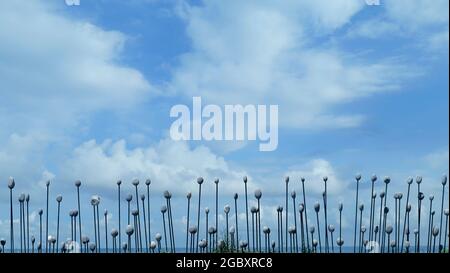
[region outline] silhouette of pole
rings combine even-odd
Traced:
[[[256,191],[255,189],[255,197],[257,200],[257,211],[256,215],[257,219],[258,239],[259,248],[259,252],[261,252],[261,211],[260,200],[262,196],[262,194],[261,190],[257,189]]]
[[[131,253],[131,236],[132,236],[134,232],[134,228],[130,225],[127,225],[126,229],[126,233],[128,237],[128,242],[127,246],[128,250],[128,253]],[[136,245],[135,247],[137,247]]]
[[[445,209],[444,211],[445,219],[445,228],[442,232],[446,235],[444,235],[444,244],[443,249],[445,250],[447,246],[448,229],[448,223],[449,213],[449,209]]]
[[[418,187],[418,211],[417,209],[418,213],[417,223],[418,229],[417,239],[416,252],[419,253],[420,253],[420,233],[421,215],[421,201],[422,201],[424,197],[420,190],[420,185],[422,182],[422,178],[421,176],[417,176],[416,178],[416,182]]]
[[[219,187],[218,189],[219,184],[219,180],[217,177],[214,181],[215,185],[215,228],[216,232],[217,232],[218,228],[218,214],[219,216],[218,207],[218,203],[219,195],[218,197]],[[245,188],[246,186],[247,179],[245,176],[244,178]],[[214,233],[215,239],[216,243],[217,241],[217,233],[216,233]],[[248,224],[248,217],[247,219],[247,226]],[[216,247],[215,244],[214,247]],[[247,227],[248,229],[248,226]]]
[[[296,197],[296,193],[297,192],[293,191],[291,193],[292,200],[293,199],[294,223],[295,230],[297,230],[297,224],[296,207],[295,199]],[[296,248],[295,250],[297,254],[298,252],[298,235],[296,231],[295,233],[295,241]]]
[[[431,195],[429,196],[430,204],[429,212],[428,227],[427,244],[427,252],[429,253],[431,250],[432,232],[432,227],[433,229],[431,218],[432,220],[432,207],[434,196],[435,195]]]
[[[390,225],[389,224],[386,228],[386,232],[388,237],[387,236],[388,248],[388,253],[390,253],[390,249],[391,243],[390,236],[393,231],[393,227]]]
[[[173,223],[173,219],[171,205],[171,199],[172,195],[168,190],[166,194],[165,192],[165,196],[167,200],[168,209],[168,213],[169,229],[171,241],[171,248],[173,253],[176,251],[175,240]]]
[[[167,212],[167,208],[166,206],[162,206],[160,212],[161,210],[163,221],[163,226],[164,236],[166,252],[168,252],[167,234],[166,231],[165,216],[166,210]]]
[[[151,180],[149,179],[148,178],[145,182],[147,189],[147,210],[148,228],[148,237],[150,240],[151,236],[151,214],[150,197],[150,190]]]
[[[447,176],[443,174],[441,182],[442,186],[442,190],[441,205],[440,222],[440,226],[439,230],[441,231],[439,234],[439,238],[438,242],[440,248],[441,245],[441,234],[444,233],[444,237],[446,236],[445,233],[447,231],[442,229],[444,210],[445,191],[445,187],[447,183]],[[445,251],[445,248],[444,249]]]
[[[18,202],[19,200],[19,207],[20,215],[19,219],[20,231],[20,253],[23,253],[23,242],[24,244],[23,235],[23,219],[22,221],[23,215],[23,204],[25,199],[25,195],[22,193],[19,197]]]
[[[211,240],[208,237],[208,227],[209,213],[210,211],[208,207],[206,207],[205,210],[205,241],[208,247],[209,244],[211,244]],[[206,247],[206,251],[208,250]]]
[[[328,225],[327,208],[327,185],[328,177],[326,176],[323,177],[324,185],[325,189],[323,193],[324,212],[325,226],[325,249],[326,253],[329,253],[329,249],[328,234],[328,228],[327,230]]]
[[[340,240],[342,240],[342,218],[343,204],[341,201],[338,206],[339,215],[339,240],[337,242],[337,243],[339,247],[339,252],[342,253],[342,244],[339,244],[339,241]]]
[[[278,246],[278,252],[281,253],[281,247],[282,249],[281,242],[281,236],[280,236],[283,232],[282,226],[281,228],[280,225],[280,220],[281,206],[278,206],[276,210],[277,210],[277,230]]]
[[[310,247],[309,243],[308,224],[307,209],[306,200],[305,185],[305,178],[302,177],[301,179],[302,187],[303,201],[305,217],[305,227],[307,251],[309,251]]]
[[[229,223],[228,218],[230,210],[230,206],[229,205],[225,205],[224,210],[226,222],[226,246],[228,247],[230,246],[229,239]]]
[[[201,186],[204,181],[205,180],[201,177],[200,176],[197,180],[197,182],[199,186],[199,194],[198,205],[197,222],[197,226],[198,230],[196,244],[196,252],[198,252],[199,235],[200,231],[200,215],[201,197]]]
[[[354,232],[354,253],[356,253],[356,249],[357,245],[356,240],[357,234],[357,230],[358,212],[359,192],[359,183],[361,179],[361,175],[359,174],[358,173],[355,177],[356,181],[356,190],[355,209],[355,213]]]
[[[255,252],[255,236],[256,238],[255,229],[255,215],[257,211],[257,208],[253,206],[251,207],[252,225],[252,242],[253,252]]]
[[[384,209],[383,200],[385,196],[385,192],[381,192],[379,196],[380,196],[380,204],[379,217],[379,221],[380,231],[378,237],[378,242],[380,246],[381,244],[382,232],[384,237],[384,227],[382,223],[382,217]]]
[[[13,208],[12,193],[13,189],[15,186],[15,182],[13,178],[11,177],[10,176],[8,183],[8,187],[10,190],[10,252],[13,253],[14,253],[14,234],[13,217]]]
[[[56,244],[59,245],[59,235],[60,219],[60,204],[62,200],[62,196],[60,195],[59,194],[56,198],[57,204],[57,225],[56,240]]]
[[[27,228],[26,235],[26,245],[27,253],[29,253],[29,238],[30,240],[29,233],[29,206],[30,196],[31,195],[27,194],[25,199],[26,203],[26,224]]]
[[[118,189],[118,229],[119,245],[118,250],[120,254],[122,252],[122,248],[121,231],[121,194],[120,187],[122,182],[123,181],[119,180],[116,182]]]
[[[138,236],[139,240],[139,248],[142,253],[142,245],[141,226],[140,220],[139,205],[139,198],[138,189],[139,181],[138,179],[134,179],[132,182],[132,183],[135,187],[135,188],[136,208],[138,213],[137,218],[137,227],[135,231],[135,232]]]
[[[105,239],[106,253],[108,253],[108,222],[107,215],[108,217],[108,212],[105,208],[104,214],[105,230]]]
[[[434,237],[433,242],[433,246],[432,253],[436,253],[435,249],[436,247],[436,239],[440,232],[439,233],[439,228],[435,227],[434,226],[432,233],[433,239]]]
[[[192,196],[191,192],[188,192],[186,198],[187,196],[187,216],[186,233],[186,253],[188,252],[189,236],[189,229],[190,211],[190,200]]]
[[[301,243],[302,243],[301,247],[301,251],[303,254],[306,250],[305,241],[305,234],[304,222],[303,218],[304,206],[302,202],[299,206],[300,221],[301,231]]]
[[[309,229],[310,234],[311,232],[311,236],[312,248],[313,246],[312,251],[315,252],[316,252],[316,250],[314,246],[314,242],[316,242],[316,246],[317,246],[317,242],[318,241],[314,240],[314,236],[315,228],[316,227],[312,226]]]
[[[147,224],[146,219],[145,202],[145,195],[143,194],[141,194],[141,198],[143,210],[144,229],[145,240],[146,252],[149,253],[149,243],[148,239]]]
[[[316,213],[317,227],[317,232],[319,241],[319,251],[322,252],[322,248],[320,232],[320,228],[319,215],[320,207],[320,203],[316,202],[314,206],[314,209]]]
[[[78,180],[74,183],[77,189],[77,196],[78,214],[78,221],[79,229],[78,227],[79,235],[79,239],[81,242],[82,234],[82,225],[81,214],[80,197],[80,190],[81,182],[82,181]],[[81,254],[83,252],[83,248],[81,246],[80,250]]]
[[[288,209],[288,200],[289,182],[289,177],[288,175],[285,179],[285,207],[285,226],[286,232],[285,230],[286,240],[288,236]],[[286,252],[288,252],[288,246],[286,242]]]
[[[411,185],[413,182],[413,178],[409,177],[407,180],[408,189],[407,187],[407,189],[406,204],[404,218],[404,222],[402,234],[401,247],[401,252],[403,251],[405,236],[406,227],[406,223],[408,211],[409,201],[410,193],[410,189]]]
[[[46,217],[46,253],[48,253],[49,244],[48,235],[48,223],[49,205],[49,191],[50,181],[47,181],[46,184]]]
[[[239,234],[238,217],[238,204],[237,206],[238,195],[236,192],[233,197],[234,197],[235,209],[235,222],[236,240],[236,248],[240,247],[239,246]]]
[[[329,225],[328,228],[329,231],[331,236],[332,252],[333,254],[334,252],[334,245],[333,232],[335,231],[335,227],[333,225]]]
[[[41,248],[40,250],[42,250],[42,245],[43,242],[42,235],[43,237],[42,232],[42,219],[43,211],[41,208],[38,213],[39,215],[39,224],[40,222],[39,226],[40,240],[39,245]],[[37,250],[39,251],[39,249]]]
[[[158,253],[162,252],[161,251],[161,243],[162,235],[160,233],[156,233],[155,235],[155,239],[157,243],[158,247]]]
[[[138,222],[137,218],[139,217],[139,213],[136,208],[132,210],[133,222],[134,227],[135,233],[134,231],[135,243],[135,253],[141,252],[140,250],[139,239],[138,227]]]
[[[128,221],[127,219],[127,225],[130,225],[131,211],[130,204],[132,200],[132,195],[130,194],[128,194],[126,198],[127,203],[128,219],[127,217]],[[127,247],[130,248],[130,246]]]
[[[117,253],[117,239],[118,233],[119,233],[117,229],[112,229],[111,234],[111,235],[113,239],[113,243],[112,250],[113,248],[113,253]],[[120,249],[120,246],[119,247]]]
[[[421,224],[421,207],[422,201],[424,198],[424,194],[421,192],[419,192],[418,199],[418,229],[417,246],[417,252],[420,253],[420,233],[421,227],[420,222]]]
[[[374,194],[374,185],[377,180],[377,177],[374,173],[371,178],[371,200],[370,207],[369,232],[369,241],[372,241],[373,229],[374,226],[373,219],[375,203],[375,199],[373,198]]]
[[[359,231],[360,231],[359,234],[359,242],[360,242],[362,242],[362,240],[361,235],[362,235],[361,231],[363,226],[362,223],[362,216],[364,208],[364,204],[362,204],[359,206],[360,214],[360,223],[359,228],[360,226]],[[361,253],[361,248],[360,249],[359,253],[360,251]],[[360,244],[361,247],[361,243]]]

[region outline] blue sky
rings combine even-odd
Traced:
[[[163,203],[162,190],[172,190],[180,207],[186,192],[196,190],[195,177],[204,176],[207,182],[205,203],[211,207],[212,179],[219,176],[223,187],[221,205],[232,202],[232,192],[242,192],[242,175],[249,175],[251,189],[263,188],[266,208],[264,223],[273,226],[273,215],[283,193],[283,177],[290,174],[293,188],[300,192],[298,180],[303,176],[308,178],[310,202],[319,199],[322,190],[321,176],[330,176],[330,197],[333,202],[346,201],[349,189],[354,190],[353,175],[361,172],[366,180],[375,172],[380,177],[391,175],[393,191],[404,191],[407,176],[423,175],[425,194],[438,194],[440,177],[448,172],[449,113],[448,100],[448,1],[402,0],[381,1],[381,6],[367,6],[363,0],[319,1],[235,1],[81,0],[81,6],[67,6],[63,0],[48,1],[5,1],[0,4],[0,151],[0,180],[4,186],[0,193],[0,236],[7,237],[8,215],[8,195],[6,182],[11,175],[17,182],[16,193],[30,192],[34,212],[44,205],[44,181],[52,179],[52,193],[64,195],[63,209],[68,210],[75,206],[73,180],[82,179],[84,200],[94,193],[103,196],[102,205],[110,210],[113,227],[116,220],[114,203],[116,179],[121,179],[128,185],[133,178],[152,179],[155,198],[152,202],[154,209]],[[191,104],[193,96],[199,95],[205,103],[223,104],[279,104],[279,148],[272,152],[259,152],[257,142],[173,142],[167,134],[172,121],[168,113],[174,104]],[[176,221],[182,223],[184,211],[175,211]],[[347,224],[351,227],[353,213],[349,208]]]

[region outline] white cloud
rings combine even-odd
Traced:
[[[312,193],[313,195],[320,196],[324,190],[324,186],[323,177],[328,177],[327,188],[327,192],[333,195],[337,195],[341,193],[347,186],[347,184],[341,180],[336,172],[332,166],[331,163],[326,160],[322,159],[314,159],[298,167],[290,168],[293,169],[285,174],[294,180],[292,181],[300,181],[300,178],[305,178],[305,190],[310,194]]]
[[[448,149],[444,149],[442,150],[436,151],[429,154],[425,156],[425,160],[426,162],[431,168],[436,169],[442,168],[447,169],[449,164],[449,153]]]
[[[362,37],[372,39],[378,39],[384,35],[391,34],[399,34],[400,30],[400,26],[390,21],[380,18],[376,18],[374,19],[370,19],[353,25],[349,30],[347,34],[349,38],[357,38]]]
[[[23,116],[32,114],[42,117],[59,120],[62,118],[104,108],[113,108],[130,106],[147,94],[150,89],[150,85],[137,70],[120,65],[120,54],[127,38],[122,33],[114,31],[107,31],[87,22],[70,19],[57,14],[58,11],[53,9],[42,2],[28,1],[9,1],[1,4],[0,15],[0,38],[2,42],[0,46],[0,56],[2,60],[0,67],[0,73],[2,89],[1,98],[3,111],[9,111],[15,114],[20,110],[19,118]]]
[[[0,5],[0,88],[0,144],[0,175],[5,175],[27,173],[31,177],[38,178],[43,171],[43,158],[48,145],[67,145],[69,134],[77,132],[77,126],[93,112],[108,109],[128,109],[146,98],[151,90],[151,86],[139,71],[121,64],[120,58],[127,37],[118,31],[108,31],[87,22],[62,15],[63,10],[59,10],[48,1],[3,1]]]
[[[418,0],[414,1],[402,0],[388,0],[382,2],[382,12],[378,16],[358,22],[350,28],[347,34],[349,38],[357,38],[362,37],[371,39],[375,39],[392,36],[406,38],[414,38],[422,48],[437,52],[448,52],[448,31],[449,13],[448,15],[449,3],[447,0],[438,0],[434,1]]]
[[[449,15],[448,11],[449,7],[449,2],[446,0],[433,0],[435,1],[419,0],[412,1],[406,0],[390,0],[385,2],[387,14],[394,20],[413,28],[418,28],[426,26],[439,25],[448,25],[449,19]]]
[[[448,54],[449,48],[449,33],[448,28],[447,30],[431,34],[425,42],[425,43],[424,47],[432,51],[445,52]]]
[[[183,195],[189,190],[196,191],[197,187],[196,179],[200,176],[204,177],[207,184],[213,184],[214,178],[219,177],[222,187],[221,192],[230,194],[235,192],[243,187],[242,178],[246,172],[231,169],[225,159],[214,154],[207,148],[202,146],[192,149],[184,142],[176,142],[169,140],[164,140],[153,146],[128,149],[124,140],[115,141],[107,140],[99,144],[91,140],[74,149],[73,153],[63,167],[62,176],[70,180],[79,179],[94,187],[107,191],[112,191],[115,187],[111,186],[119,179],[129,183],[134,177],[144,181],[149,177],[152,181],[152,187],[158,192],[166,190]],[[213,187],[205,186],[204,191],[209,192]],[[250,189],[256,187],[257,183],[252,183]]]
[[[206,102],[251,104],[278,104],[280,108],[280,122],[282,126],[310,128],[337,127],[357,127],[363,119],[362,115],[357,113],[343,114],[333,112],[333,107],[364,97],[398,88],[405,75],[406,68],[392,60],[382,60],[374,62],[366,62],[330,46],[311,46],[315,37],[321,37],[345,25],[362,7],[363,1],[324,1],[304,2],[294,1],[276,5],[258,2],[248,2],[244,5],[238,5],[231,1],[222,2],[206,1],[203,5],[193,7],[186,4],[182,14],[187,23],[187,33],[192,42],[192,50],[180,57],[180,66],[174,70],[171,86],[172,90],[190,96],[201,95]],[[337,5],[344,8],[335,9]]]

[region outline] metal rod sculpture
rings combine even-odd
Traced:
[[[323,200],[324,206],[324,210],[325,228],[325,252],[328,253],[329,253],[328,233],[328,228],[327,230],[328,225],[327,208],[327,185],[328,177],[326,176],[323,177],[324,185]]]
[[[198,205],[197,210],[198,208],[197,219],[197,226],[198,230],[199,231],[200,225],[200,215],[201,197],[201,187],[204,181],[205,180],[201,177],[200,176],[197,180],[197,182],[199,186],[199,192]],[[198,252],[198,246],[199,240],[198,235],[199,237],[199,233],[198,231],[197,236],[196,247],[196,252]]]
[[[411,185],[413,182],[413,178],[411,177],[410,176],[407,180],[407,184],[408,186],[407,191],[406,204],[404,220],[403,230],[402,234],[401,247],[401,253],[403,250],[405,233],[406,229],[406,222],[408,213],[408,209],[407,209],[409,205],[410,189]]]
[[[441,237],[442,233],[444,233],[447,231],[442,229],[443,220],[444,212],[445,191],[445,187],[447,183],[447,176],[445,175],[443,175],[441,180],[442,188],[441,206],[440,221],[439,230],[441,231],[439,234],[439,238],[438,243],[440,248],[441,244]],[[446,237],[445,233],[444,236],[445,237]],[[445,248],[446,247],[442,248],[445,249]]]
[[[145,195],[143,194],[141,194],[141,198],[143,211],[144,231],[145,239],[146,252],[149,253],[149,243],[148,239],[147,222],[146,218],[145,203]]]
[[[217,177],[214,181],[215,185],[215,229],[217,232],[218,228],[218,214],[219,216],[218,209],[218,205],[219,195],[218,197],[219,191],[219,180]],[[248,178],[244,177],[245,189],[246,197],[246,201],[247,199],[247,184],[246,186],[247,179]],[[248,208],[247,210],[247,236],[248,234]],[[215,239],[216,243],[218,241],[217,234],[218,233],[213,234],[217,237]]]
[[[320,254],[322,252],[322,248],[320,232],[320,228],[319,215],[320,207],[320,203],[316,202],[314,206],[314,209],[316,213],[317,227],[317,232],[319,241],[319,250]]]
[[[359,174],[358,173],[355,177],[356,181],[356,191],[355,208],[355,212],[354,231],[354,253],[356,253],[356,249],[357,245],[356,241],[357,239],[357,229],[358,215],[358,211],[359,193],[359,183],[361,179],[361,175]]]
[[[420,233],[421,227],[420,229],[421,223],[421,204],[424,197],[423,193],[420,190],[420,185],[422,182],[422,178],[421,176],[417,176],[416,178],[416,182],[418,187],[417,198],[418,198],[417,202],[418,204],[418,208],[417,213],[418,211],[417,224],[418,230],[416,248],[416,252],[420,253]]]
[[[27,253],[29,253],[29,243],[30,239],[29,230],[30,229],[29,226],[29,206],[30,196],[31,195],[27,194],[25,199],[26,203],[26,224],[27,228],[26,235],[26,245]]]
[[[288,175],[285,179],[285,230],[286,228],[285,235],[287,241],[288,231],[288,212],[289,208],[288,204],[288,200],[289,182],[289,178]],[[286,242],[286,252],[288,252],[288,245]]]
[[[188,251],[189,233],[189,229],[190,211],[190,200],[192,196],[191,192],[188,192],[186,198],[187,196],[187,204],[188,202],[187,209],[187,216],[186,233],[186,254]]]
[[[46,252],[48,252],[49,242],[48,237],[49,239],[48,230],[48,225],[49,207],[49,191],[50,181],[47,181],[46,184],[46,218]]]
[[[283,208],[282,206],[278,206],[277,209],[278,231],[278,249],[280,253],[283,251],[283,235],[284,229],[283,231],[282,216]]]
[[[14,233],[13,216],[13,212],[12,193],[13,189],[15,186],[15,182],[13,178],[11,176],[8,182],[8,187],[10,190],[10,245],[11,243],[10,249],[11,253],[14,253]]]
[[[81,205],[80,190],[81,182],[76,181],[77,195],[77,209],[69,210],[71,238],[60,241],[61,234],[65,234],[61,227],[65,226],[60,216],[63,211],[61,204],[63,199],[62,195],[56,196],[57,207],[55,220],[56,232],[48,235],[50,225],[49,190],[50,182],[46,182],[46,230],[43,236],[43,210],[38,210],[39,222],[39,242],[35,245],[37,237],[29,233],[34,231],[30,217],[30,195],[21,193],[18,197],[18,219],[19,229],[17,237],[20,241],[20,245],[14,249],[14,207],[12,200],[15,181],[11,177],[8,181],[10,197],[10,227],[11,244],[6,245],[6,240],[0,238],[0,252],[11,251],[19,251],[23,253],[45,252],[50,253],[70,253],[76,251],[76,240],[81,242],[81,252],[145,252],[150,253],[161,252],[161,234],[157,233],[151,242],[149,190],[150,180],[146,180],[147,194],[139,195],[137,178],[132,182],[136,196],[136,208],[131,208],[132,195],[127,195],[128,223],[125,233],[128,237],[128,242],[120,244],[121,218],[121,182],[117,181],[119,222],[113,222],[120,230],[113,229],[108,233],[109,212],[104,210],[104,235],[101,229],[99,210],[100,197],[94,194],[89,201],[93,211],[94,239],[90,242],[88,236],[82,236],[80,214]],[[394,199],[392,216],[388,217],[389,212],[387,191],[390,178],[384,177],[385,191],[380,193],[380,217],[376,216],[378,206],[375,189],[376,175],[371,176],[372,186],[370,193],[371,204],[367,220],[363,219],[364,206],[360,197],[359,186],[362,176],[356,175],[357,186],[355,223],[356,227],[354,237],[359,237],[354,247],[356,253],[377,252],[379,244],[381,253],[421,252],[425,245],[421,246],[421,229],[425,227],[426,249],[427,253],[447,252],[448,208],[442,207],[446,200],[445,191],[447,177],[443,176],[441,182],[441,211],[433,210],[434,195],[430,194],[426,217],[422,220],[422,203],[425,197],[420,187],[422,179],[419,175],[416,179],[418,191],[417,224],[414,228],[410,224],[410,216],[412,208],[410,202],[412,178],[407,178],[406,202],[403,209],[402,204],[403,193],[397,192],[392,195]],[[336,252],[334,242],[339,248],[339,254],[343,251],[344,239],[343,226],[343,204],[338,202],[339,223],[339,237],[334,234],[336,230],[333,224],[329,224],[328,211],[328,198],[327,177],[322,177],[325,186],[322,194],[324,224],[324,234],[321,233],[320,218],[320,202],[315,202],[314,207],[316,226],[307,227],[306,193],[304,183],[306,179],[302,179],[303,203],[297,204],[294,189],[290,194],[294,211],[292,226],[282,226],[290,221],[282,218],[289,216],[280,205],[276,207],[277,217],[277,238],[272,242],[270,236],[271,226],[262,226],[261,190],[257,189],[254,193],[256,204],[250,210],[251,215],[247,214],[248,206],[248,198],[246,194],[246,218],[251,217],[251,228],[247,234],[248,239],[252,231],[253,252],[275,252],[278,242],[278,252],[319,252],[323,253]],[[219,235],[218,212],[216,216],[216,223],[210,223],[210,208],[204,208],[205,215],[199,214],[202,202],[201,198],[203,178],[197,179],[199,195],[197,210],[197,226],[190,226],[191,194],[187,194],[186,252],[204,253],[209,252],[227,252],[250,251],[249,242],[242,239],[246,236],[239,233],[238,192],[232,195],[234,203],[234,218],[230,224],[231,206],[225,205],[224,210],[225,227]],[[165,244],[165,252],[175,252],[176,246],[174,217],[172,209],[172,194],[168,191],[164,191],[165,205],[161,207],[163,232]],[[204,238],[200,238],[199,223],[204,223]],[[216,193],[215,202],[218,207],[218,179],[215,179]],[[101,236],[105,237],[105,248],[101,248]],[[143,216],[144,235],[142,235],[140,221]],[[289,178],[285,177],[286,187],[289,191]],[[247,188],[247,178],[244,176],[245,192]],[[414,238],[410,238],[410,231],[414,229]],[[301,241],[299,248],[298,231],[300,235]],[[444,236],[443,242],[438,240]],[[287,231],[288,237],[283,238]],[[147,198],[147,207],[144,199]],[[119,244],[116,242],[119,235]]]
[[[258,189],[256,190],[255,191],[255,197],[257,200],[257,214],[256,212],[257,219],[258,241],[259,247],[258,249],[260,253],[261,251],[261,211],[260,200],[262,196],[262,191]]]
[[[74,183],[77,189],[77,199],[78,211],[78,215],[79,233],[79,238],[81,241],[82,235],[82,225],[81,214],[80,197],[80,190],[81,182],[82,181],[78,180]],[[119,222],[120,224],[120,220],[119,218]],[[81,247],[81,251],[82,253],[82,249]]]
[[[148,178],[145,182],[147,189],[147,210],[148,228],[148,234],[149,240],[151,237],[151,214],[150,197],[150,190],[151,180],[149,179]],[[145,243],[148,244],[148,242]]]
[[[60,219],[60,204],[62,200],[62,196],[60,195],[59,194],[56,198],[57,204],[57,224],[56,241],[57,246],[59,242],[59,235]]]
[[[238,210],[238,204],[237,206],[238,195],[236,192],[233,197],[234,198],[235,210],[235,221],[236,239],[236,247],[240,246],[239,245],[239,234],[238,217],[239,219]]]
[[[120,181],[122,180],[118,180],[116,183],[118,188],[118,229],[119,245],[118,250],[119,248],[119,253],[121,253],[122,249],[121,230],[121,194],[120,187],[122,182]]]
[[[142,252],[142,245],[141,226],[140,220],[139,205],[139,198],[138,189],[139,181],[138,179],[134,179],[132,182],[132,185],[135,186],[135,197],[136,201],[137,219],[137,226],[135,230],[136,235],[137,234],[139,240],[138,244],[139,243],[138,249]]]
[[[299,209],[301,233],[301,251],[302,253],[306,252],[305,239],[305,234],[304,222],[303,218],[304,206],[302,202],[300,205],[299,203]]]
[[[434,197],[434,195],[430,195],[429,198],[430,202],[429,213],[428,225],[427,246],[427,252],[429,253],[431,250],[432,232],[433,225],[432,224],[432,208]]]

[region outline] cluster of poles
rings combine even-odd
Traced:
[[[127,210],[126,225],[122,224],[121,180],[117,182],[118,222],[117,227],[108,230],[108,210],[100,215],[100,196],[94,194],[90,200],[93,229],[93,237],[89,238],[86,231],[82,230],[82,218],[80,202],[81,181],[74,182],[77,194],[77,209],[69,211],[71,233],[71,238],[64,240],[60,238],[61,195],[56,196],[57,210],[56,232],[49,234],[49,215],[50,181],[46,183],[45,226],[43,222],[44,209],[39,209],[39,231],[38,238],[30,234],[29,208],[30,195],[20,194],[18,198],[19,206],[19,244],[15,245],[14,213],[16,204],[13,200],[14,178],[9,178],[8,185],[10,196],[10,241],[0,238],[0,252],[39,253],[71,253],[75,252],[90,253],[165,253],[184,252],[188,253],[229,252],[342,253],[344,244],[342,232],[342,215],[344,208],[342,203],[337,203],[337,210],[329,208],[327,187],[328,177],[322,177],[324,189],[321,201],[313,204],[307,204],[305,185],[306,179],[300,178],[302,196],[298,204],[296,191],[289,191],[290,181],[289,177],[285,177],[285,192],[284,209],[281,205],[276,208],[277,216],[276,235],[269,226],[261,226],[261,211],[262,191],[258,189],[254,191],[253,197],[249,196],[247,186],[248,182],[247,177],[243,177],[243,188],[246,208],[238,208],[238,192],[233,195],[234,206],[224,205],[223,212],[226,225],[219,228],[219,179],[215,179],[215,218],[210,220],[210,209],[205,207],[202,212],[202,185],[205,181],[201,176],[197,180],[198,188],[198,200],[192,200],[192,192],[186,194],[187,210],[184,246],[176,246],[171,200],[172,194],[168,191],[164,191],[163,195],[165,202],[160,208],[162,223],[162,233],[156,233],[151,239],[150,179],[145,180],[145,190],[140,195],[139,180],[135,179],[131,183],[134,187],[134,193],[125,196]],[[376,174],[370,178],[371,190],[369,211],[367,211],[360,194],[361,175],[356,175],[353,244],[349,244],[354,253],[418,253],[423,252],[430,253],[447,252],[449,210],[444,205],[447,177],[442,176],[442,195],[440,207],[435,210],[433,206],[434,195],[429,196],[428,219],[423,219],[425,195],[421,190],[422,177],[416,177],[417,190],[412,189],[414,178],[409,178],[406,182],[406,199],[402,206],[403,193],[388,194],[388,187],[391,181],[388,176],[383,179],[382,191],[377,195],[375,185],[378,180]],[[329,222],[328,213],[339,213],[338,230]],[[191,202],[197,201],[197,211],[191,211]],[[417,212],[416,223],[410,221],[411,214]],[[249,197],[254,199],[256,205],[249,207]],[[240,220],[239,211],[245,212],[245,220]],[[234,215],[234,223],[230,222],[230,213]],[[88,212],[83,210],[83,217],[87,217]],[[102,227],[99,223],[102,216],[104,221]],[[239,228],[239,222],[244,222],[243,227]],[[426,231],[420,228],[427,224]],[[241,236],[238,231],[245,231]],[[362,221],[368,217],[369,221]]]

